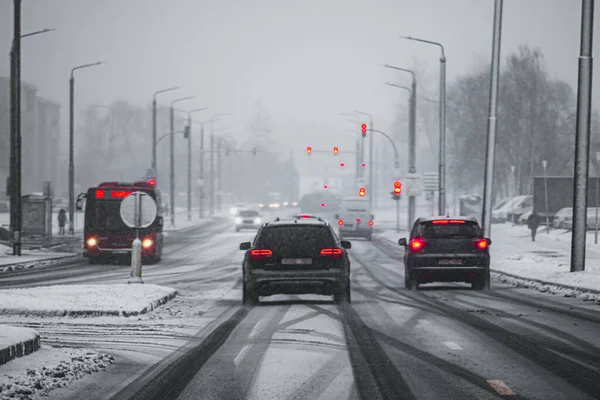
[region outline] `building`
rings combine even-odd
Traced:
[[[21,114],[22,162],[22,194],[42,191],[44,181],[52,181],[55,186],[59,181],[59,167],[60,107],[59,103],[39,97],[37,87],[21,81]],[[9,174],[10,164],[10,78],[0,76],[0,182],[2,182],[2,189],[0,195],[5,196],[4,184]]]

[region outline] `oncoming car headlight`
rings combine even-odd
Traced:
[[[261,222],[261,218],[258,217],[254,219],[254,224],[260,224]]]
[[[97,245],[97,241],[96,238],[92,238],[94,237],[87,239],[87,244],[89,247],[93,247]]]
[[[241,224],[242,223],[242,219],[238,217],[238,218],[235,219],[235,223],[237,224]]]
[[[142,247],[145,248],[150,248],[153,244],[153,240],[151,239],[144,239],[142,242]]]

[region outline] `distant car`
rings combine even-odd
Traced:
[[[292,216],[293,219],[321,219],[320,217],[312,214],[297,214]]]
[[[326,222],[313,219],[293,220],[277,220],[263,225],[252,242],[240,243],[240,250],[246,251],[243,263],[243,302],[250,306],[259,303],[259,296],[270,296],[276,294],[310,294],[333,295],[335,303],[350,302],[351,298],[350,287],[350,262],[347,250],[351,248],[351,243],[339,240],[331,226]]]
[[[239,204],[235,204],[230,210],[231,215],[235,217],[236,216],[238,215],[240,211],[248,209],[246,205],[242,203],[237,203]]]
[[[238,232],[244,229],[259,229],[263,222],[262,218],[259,212],[254,210],[240,210],[235,220],[236,228],[234,229]]]
[[[405,287],[410,290],[419,288],[420,284],[435,282],[464,282],[471,283],[474,289],[479,291],[490,287],[490,259],[489,248],[491,240],[483,237],[482,229],[475,219],[469,218],[419,218],[413,225],[408,243],[406,238],[399,239],[398,244],[406,248],[404,257],[405,271]]]

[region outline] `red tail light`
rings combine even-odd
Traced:
[[[272,251],[267,249],[254,249],[250,251],[250,258],[256,260],[267,258],[272,256]]]
[[[369,220],[369,225],[372,226],[373,226],[374,222],[371,220],[370,222]]]
[[[320,253],[323,256],[332,256],[336,258],[341,256],[343,253],[342,249],[338,248],[324,248],[326,249],[322,249]]]
[[[466,222],[463,220],[435,220],[431,222],[434,224],[463,224]]]
[[[421,239],[414,239],[410,241],[409,246],[412,251],[419,251],[423,249],[427,243],[425,240]]]
[[[489,244],[487,240],[485,239],[477,239],[473,241],[473,242],[478,249],[480,250],[484,250],[488,248],[489,246]]]
[[[338,226],[339,224],[340,226],[344,224],[343,220],[339,220],[338,222]]]

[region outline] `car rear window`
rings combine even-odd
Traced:
[[[335,240],[330,230],[324,226],[304,226],[300,225],[296,226],[279,226],[264,228],[259,235],[256,245],[261,248],[270,249],[275,253],[292,250],[297,250],[308,253],[317,253],[324,248],[330,248],[335,246]]]
[[[239,216],[244,217],[255,217],[259,215],[260,214],[256,211],[249,210],[247,211],[243,211],[239,212]]]
[[[417,234],[418,236],[426,238],[441,238],[452,237],[475,238],[481,236],[481,229],[478,223],[470,221],[466,221],[462,223],[435,224],[431,221],[427,221],[420,224]]]

